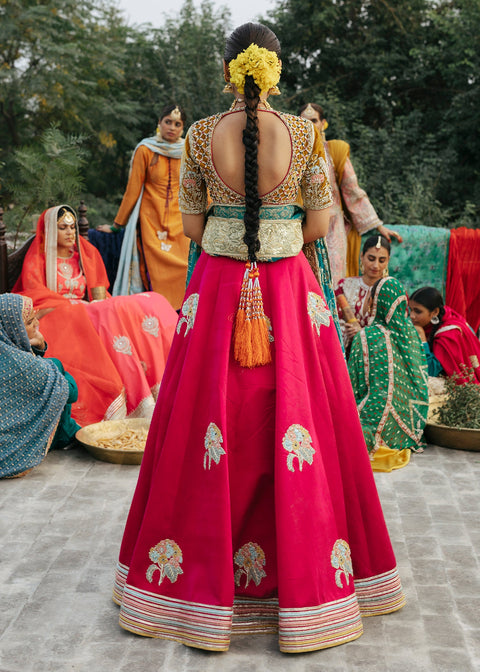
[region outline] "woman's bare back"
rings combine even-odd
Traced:
[[[275,113],[259,109],[258,114],[259,141],[258,148],[258,188],[260,197],[267,194],[280,184],[286,176],[292,159],[292,144],[289,130],[279,116]],[[244,162],[245,150],[242,138],[242,133],[246,123],[246,116],[243,110],[225,115],[218,123],[215,128],[212,139],[212,157],[216,172],[222,181],[231,189],[243,195],[245,194],[244,173]]]

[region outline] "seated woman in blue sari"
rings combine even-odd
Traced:
[[[70,442],[79,426],[70,417],[70,405],[77,393],[75,381],[69,374],[64,372],[62,364],[57,360],[38,357],[45,352],[46,347],[38,328],[38,321],[34,312],[32,302],[29,298],[13,294],[0,294],[0,478],[22,476],[42,461],[50,448],[64,446]]]

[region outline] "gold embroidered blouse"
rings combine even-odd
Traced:
[[[317,131],[310,121],[290,114],[270,111],[281,119],[289,131],[292,149],[292,157],[289,169],[283,180],[273,190],[262,196],[263,205],[281,206],[295,204],[300,190],[304,209],[319,210],[329,207],[332,203],[332,194],[328,178],[328,169],[323,144]],[[179,205],[182,212],[186,214],[201,214],[207,210],[207,191],[213,205],[244,205],[245,197],[228,187],[220,178],[216,172],[212,159],[211,143],[214,129],[222,117],[229,112],[225,112],[196,121],[189,129],[184,147],[180,177]]]

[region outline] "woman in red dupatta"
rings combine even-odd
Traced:
[[[464,318],[449,306],[444,305],[442,296],[439,291],[432,287],[424,287],[415,291],[410,298],[410,315],[413,323],[419,333],[424,346],[427,357],[429,375],[437,376],[443,373],[448,376],[456,374],[458,383],[468,382],[468,377],[464,367],[473,370],[473,381],[480,385],[480,342]]]
[[[42,331],[48,344],[48,355],[59,358],[75,378],[79,389],[78,401],[73,405],[72,414],[81,425],[123,417],[151,417],[178,316],[164,297],[153,292],[127,297],[110,297],[106,290],[109,284],[104,264],[98,250],[79,235],[77,219],[73,209],[65,205],[51,208],[42,213],[37,224],[37,234],[25,258],[21,275],[14,288],[15,292],[31,297],[35,308],[40,311]]]

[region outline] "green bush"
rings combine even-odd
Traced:
[[[459,428],[480,429],[480,385],[476,383],[473,369],[463,366],[463,375],[456,374],[446,379],[447,398],[445,404],[438,409],[437,418],[438,423],[452,427]],[[466,376],[468,382],[459,383],[459,379],[464,380]]]

